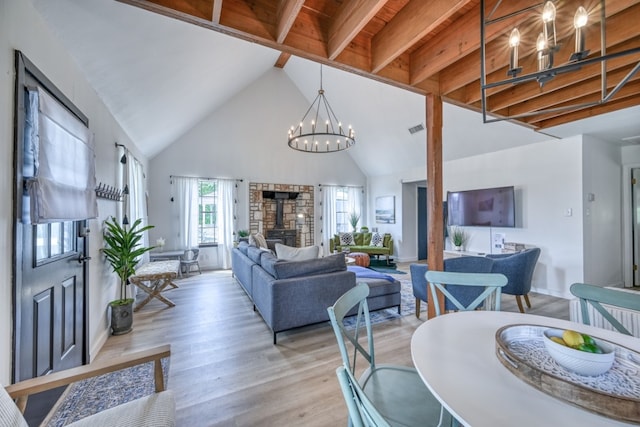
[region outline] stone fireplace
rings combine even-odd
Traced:
[[[261,233],[267,238],[279,238],[288,246],[301,247],[313,245],[314,227],[314,186],[304,185],[249,183],[249,190],[250,197],[249,204],[249,221],[250,233]]]

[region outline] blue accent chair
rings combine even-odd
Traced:
[[[508,279],[508,283],[502,290],[503,294],[514,295],[520,312],[525,313],[520,296],[524,297],[527,307],[532,308],[527,294],[530,292],[533,273],[540,254],[540,248],[531,248],[515,254],[488,254],[487,257],[494,260],[493,268],[491,272],[504,274]]]
[[[444,271],[452,272],[473,273],[491,273],[494,260],[485,257],[473,256],[461,256],[463,257],[449,258],[444,260]],[[420,302],[424,300],[425,304],[428,300],[428,284],[425,276],[428,269],[427,264],[410,264],[410,270],[414,297],[416,298],[416,309],[415,314],[418,319],[420,316]],[[452,285],[449,290],[464,304],[468,304],[474,300],[482,291],[482,289],[467,288],[459,287]],[[451,301],[446,301],[445,310],[457,310]]]

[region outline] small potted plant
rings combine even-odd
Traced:
[[[127,287],[129,278],[135,274],[135,269],[141,255],[154,248],[139,245],[145,231],[154,227],[150,225],[141,227],[141,219],[137,219],[129,229],[118,222],[114,217],[105,221],[105,227],[104,240],[107,246],[102,250],[113,270],[118,275],[120,282],[120,298],[110,302],[111,312],[111,326],[114,336],[130,332],[133,319],[133,306],[134,298],[127,298]]]
[[[239,242],[243,241],[247,242],[250,234],[248,230],[244,229],[237,231],[238,240]]]
[[[469,236],[467,232],[462,228],[455,226],[451,226],[449,229],[449,236],[452,244],[455,250],[460,251],[464,251],[464,246],[467,241]]]
[[[353,233],[357,231],[357,225],[359,221],[360,217],[360,215],[354,212],[352,212],[349,217],[349,222],[351,225],[353,229]]]

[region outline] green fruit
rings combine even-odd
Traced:
[[[578,350],[587,352],[592,353],[596,353],[601,354],[602,350],[596,345],[594,344],[584,343],[574,347]]]
[[[576,347],[582,344],[584,344],[584,340],[582,334],[572,330],[565,330],[562,337],[566,344],[571,347]]]
[[[594,339],[590,336],[586,334],[582,334],[583,339],[585,344],[591,344],[595,345],[596,344]]]

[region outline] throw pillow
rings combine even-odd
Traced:
[[[319,250],[319,246],[312,246],[301,248],[292,247],[288,246],[278,243],[276,243],[275,247],[276,251],[276,255],[278,259],[282,260],[293,261],[300,261],[313,259],[318,258]]]
[[[383,245],[383,237],[380,233],[376,232],[375,231],[372,235],[370,243],[371,246],[382,247]]]
[[[348,232],[346,233],[341,233],[339,234],[340,240],[340,245],[343,246],[351,246],[355,245],[355,241],[353,235],[353,233]]]
[[[256,246],[260,248],[268,248],[268,246],[264,237],[261,233],[257,233],[255,234],[250,236],[249,241],[250,244],[254,244]]]

